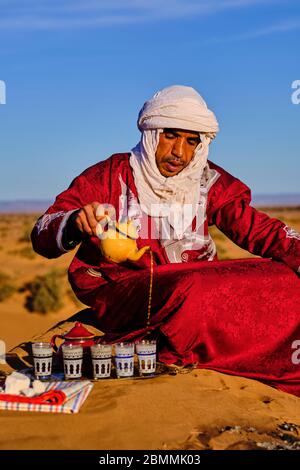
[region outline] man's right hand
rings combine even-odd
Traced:
[[[94,201],[93,203],[87,204],[81,208],[74,219],[74,226],[81,232],[88,235],[93,236],[97,236],[96,229],[97,225],[100,220],[106,217],[102,216],[98,216],[96,215],[98,207],[100,206],[100,202]]]
[[[63,231],[62,240],[62,244],[65,249],[69,250],[73,248],[83,240],[85,236],[98,236],[96,228],[99,222],[103,219],[103,224],[102,231],[107,223],[106,215],[110,212],[98,202],[95,201],[90,203],[75,211],[71,214]]]
[[[105,215],[101,215],[97,215],[97,210],[101,203],[95,201],[82,207],[77,213],[73,221],[75,228],[84,234],[91,236],[97,236],[96,229],[98,223],[103,219],[105,219]],[[105,210],[105,214],[108,212]]]

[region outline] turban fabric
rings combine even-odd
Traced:
[[[149,100],[145,102],[139,114],[138,121],[138,127],[140,131],[152,129],[165,128],[174,128],[199,132],[208,133],[213,137],[219,129],[217,121],[213,112],[209,110],[204,100],[193,88],[184,86],[171,86],[158,92]]]

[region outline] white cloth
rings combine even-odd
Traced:
[[[189,229],[196,212],[200,196],[200,180],[207,163],[210,142],[215,136],[218,129],[218,123],[213,113],[208,109],[204,100],[193,88],[182,86],[173,86],[164,89],[157,93],[148,101],[144,105],[139,114],[138,126],[142,133],[141,139],[137,146],[131,150],[130,164],[132,168],[142,210],[152,217],[167,217],[168,222],[174,229],[176,236],[180,239],[184,236],[184,232]],[[164,128],[171,128],[195,131],[200,133],[201,142],[195,150],[193,158],[187,167],[177,174],[171,177],[164,177],[160,172],[157,166],[155,156],[160,134]]]
[[[165,88],[157,93],[149,100],[145,102],[139,114],[138,123],[138,128],[142,131],[146,129],[171,128],[175,128],[199,132],[210,133],[213,138],[219,129],[217,120],[213,112],[209,110],[203,98],[199,95],[197,91],[190,87],[176,85]]]

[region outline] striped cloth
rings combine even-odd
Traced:
[[[81,407],[92,389],[93,385],[90,381],[59,381],[55,382],[51,382],[47,383],[46,392],[52,390],[62,390],[66,396],[66,400],[64,404],[59,405],[39,404],[16,402],[1,401],[1,393],[0,396],[0,410],[32,411],[56,413],[78,413]]]

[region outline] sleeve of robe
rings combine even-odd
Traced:
[[[209,221],[209,225],[215,225],[230,239],[237,245],[255,255],[284,262],[293,270],[300,273],[300,234],[278,219],[269,217],[267,214],[256,209],[250,205],[251,199],[251,191],[246,185],[223,170],[221,177],[211,198],[209,208],[210,206],[208,217]]]
[[[37,221],[31,233],[31,237],[33,248],[37,253],[47,258],[55,258],[70,250],[65,249],[62,243],[62,235],[68,219],[73,212],[87,204],[99,199],[99,196],[87,176],[85,171],[73,180],[68,189],[58,195],[53,205],[49,207],[45,213]]]

